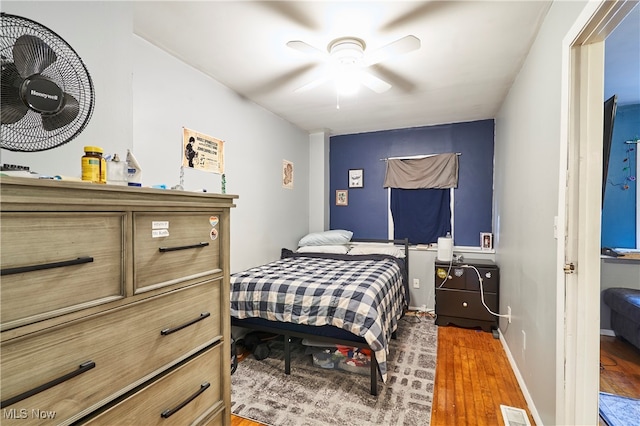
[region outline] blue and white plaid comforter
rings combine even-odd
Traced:
[[[389,256],[365,255],[349,257],[358,260],[343,260],[300,256],[285,258],[231,275],[231,316],[240,319],[257,317],[272,321],[286,322],[316,326],[331,325],[348,331],[364,339],[375,353],[382,379],[386,382],[388,342],[397,327],[397,321],[401,318],[405,304],[405,288],[402,271],[396,260]]]

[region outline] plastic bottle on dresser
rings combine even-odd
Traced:
[[[128,186],[137,186],[137,187],[141,186],[142,181],[141,180],[141,174],[142,172],[139,164],[131,151],[127,148],[127,154],[126,161],[128,169]]]

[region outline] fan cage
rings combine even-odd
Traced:
[[[72,122],[52,131],[48,131],[43,128],[41,114],[30,109],[22,119],[12,124],[1,124],[0,129],[0,146],[11,151],[26,151],[31,152],[48,150],[64,144],[72,140],[82,132],[88,123],[92,115],[94,107],[94,93],[93,82],[85,65],[72,47],[56,33],[43,25],[26,18],[2,13],[1,20],[0,45],[0,57],[3,65],[13,62],[13,46],[18,38],[23,35],[30,35],[38,37],[51,47],[57,56],[57,60],[42,71],[41,75],[51,79],[60,87],[62,91],[73,96],[79,103],[79,113]]]

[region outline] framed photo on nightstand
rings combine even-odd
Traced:
[[[364,173],[363,169],[350,169],[349,172],[349,188],[363,188],[364,184]]]
[[[493,237],[492,233],[480,233],[480,237],[481,249],[484,250],[492,250],[493,248]]]

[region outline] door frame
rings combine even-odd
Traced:
[[[557,332],[556,385],[557,401],[556,424],[598,424],[600,299],[600,278],[601,202],[604,66],[604,41],[638,2],[634,0],[602,1],[588,2],[563,41],[563,50],[560,169],[558,215],[557,223],[564,225],[558,231],[558,290]],[[565,273],[564,266],[572,263],[576,269],[571,273]]]

